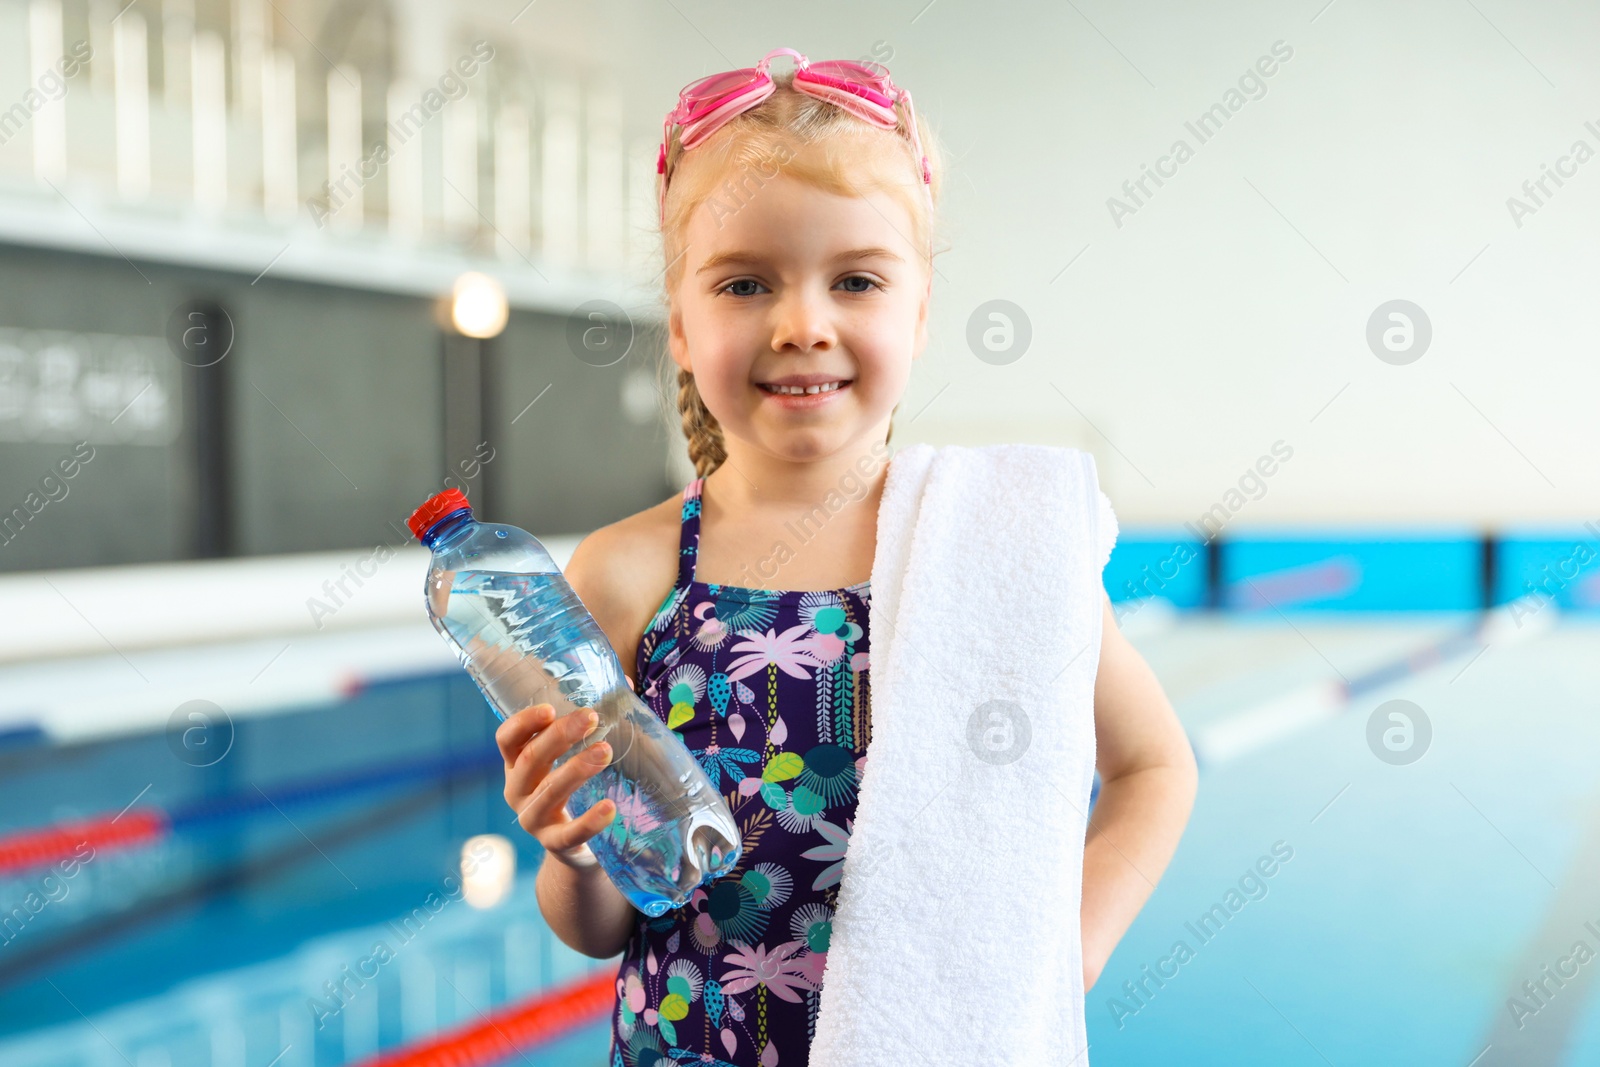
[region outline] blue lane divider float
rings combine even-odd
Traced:
[[[1239,532],[1206,542],[1189,527],[1124,529],[1103,574],[1103,583],[1113,603],[1159,599],[1179,611],[1213,608],[1244,613],[1266,611],[1469,611],[1530,598],[1536,603],[1548,601],[1567,612],[1600,611],[1600,521],[1567,527],[1517,528],[1490,535],[1470,528],[1389,528],[1359,527]]]
[[[1496,568],[1493,595],[1495,603],[1506,603],[1521,597],[1544,597],[1565,611],[1592,611],[1600,609],[1600,526],[1591,521],[1580,528],[1505,531],[1498,542],[1499,562]]]
[[[1102,575],[1103,585],[1113,603],[1160,597],[1182,611],[1203,608],[1209,604],[1209,547],[1184,531],[1130,530],[1121,532]]]
[[[1483,606],[1484,549],[1482,536],[1471,530],[1411,532],[1347,530],[1333,537],[1297,533],[1259,534],[1222,543],[1220,563],[1220,591],[1222,606],[1239,611],[1283,609],[1378,611],[1471,611]]]

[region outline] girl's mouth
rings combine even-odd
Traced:
[[[820,376],[786,378],[776,382],[758,382],[757,386],[769,401],[782,409],[797,411],[813,410],[829,405],[851,388],[853,381],[846,379],[828,379]]]
[[[819,383],[803,384],[758,383],[759,387],[770,395],[792,397],[814,396],[836,392],[851,385],[850,380],[834,380]]]

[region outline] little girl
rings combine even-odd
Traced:
[[[598,959],[623,953],[612,1020],[612,1067],[672,1063],[807,1064],[848,835],[871,741],[869,589],[892,415],[927,339],[938,146],[881,65],[808,61],[780,48],[753,67],[691,84],[668,117],[658,170],[670,355],[678,367],[678,407],[697,474],[681,495],[592,534],[576,549],[565,574],[619,652],[632,649],[637,691],[690,749],[733,810],[744,844],[738,871],[703,887],[685,907],[647,920],[608,881],[585,844],[618,815],[609,799],[570,819],[562,808],[575,788],[610,759],[604,742],[551,774],[551,763],[594,727],[584,710],[558,718],[543,704],[509,717],[496,734],[506,761],[506,799],[549,854],[536,879],[540,909],[563,943]],[[1150,669],[1118,632],[1107,600],[1093,709],[1101,790],[1084,852],[1081,925],[1087,990],[1168,863],[1191,808],[1197,773],[1186,738]],[[798,69],[768,75],[768,63],[785,53]]]

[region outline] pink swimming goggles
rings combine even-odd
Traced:
[[[761,59],[757,66],[708,76],[689,84],[680,93],[679,103],[666,115],[657,166],[660,183],[659,212],[664,224],[667,183],[667,155],[672,125],[680,125],[680,145],[685,152],[694,149],[735,116],[761,103],[777,89],[767,70],[773,57],[786,54],[797,62],[792,87],[841,108],[882,129],[895,130],[899,124],[895,105],[903,99],[907,110],[906,127],[913,147],[921,162],[921,176],[931,209],[931,172],[918,135],[911,93],[894,85],[885,66],[876,63],[839,60],[812,63],[802,54],[790,48],[777,48]]]

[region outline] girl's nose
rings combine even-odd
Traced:
[[[838,342],[826,297],[792,288],[777,304],[771,347],[776,351],[806,351],[831,348]]]

